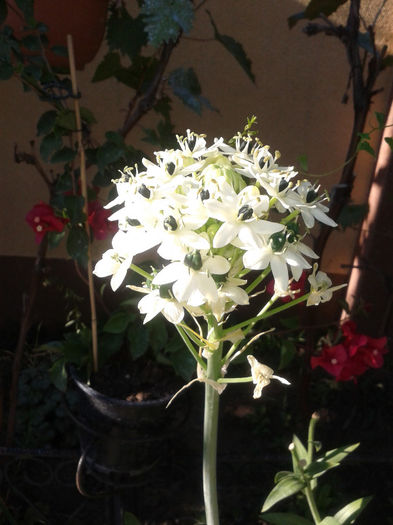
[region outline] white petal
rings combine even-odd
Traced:
[[[247,251],[243,256],[243,262],[245,267],[250,269],[257,270],[265,269],[269,264],[271,256],[271,251],[267,248],[259,248],[257,249],[252,249]]]
[[[286,264],[280,256],[273,255],[270,262],[271,267],[275,282],[278,288],[282,290],[288,290],[289,280],[288,269]]]
[[[219,248],[223,247],[227,245],[233,241],[237,235],[239,230],[239,225],[235,223],[224,222],[220,227],[216,233],[213,242],[213,248]]]
[[[152,282],[158,285],[170,283],[174,282],[181,278],[185,275],[187,275],[187,268],[180,262],[173,262],[164,267],[154,278]]]
[[[230,263],[225,257],[218,255],[209,257],[203,262],[203,269],[207,270],[212,274],[216,274],[221,275],[229,272],[230,268]]]

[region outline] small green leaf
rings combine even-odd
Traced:
[[[56,151],[62,147],[62,138],[53,132],[51,132],[43,137],[41,141],[40,148],[40,154],[45,162],[49,161],[50,156]]]
[[[76,120],[74,111],[66,109],[65,108],[62,112],[57,115],[56,124],[58,126],[69,131],[75,131],[76,129]]]
[[[120,311],[111,315],[110,317],[103,327],[103,331],[108,333],[117,334],[125,332],[131,320],[129,314],[125,311]]]
[[[300,461],[307,461],[308,453],[307,455],[307,450],[300,440],[296,435],[293,435],[292,443],[294,444],[295,450],[297,457]]]
[[[272,490],[267,497],[262,508],[261,512],[264,512],[270,508],[278,502],[291,496],[297,493],[302,490],[305,486],[305,482],[301,480],[294,475],[291,477],[287,477],[281,480]]]
[[[96,119],[91,111],[85,107],[81,106],[83,107],[80,107],[80,111],[81,119],[88,124],[93,124],[97,122]]]
[[[182,68],[178,68],[169,75],[168,83],[175,95],[181,99],[183,103],[199,115],[200,115],[204,106],[212,109],[208,100],[201,95],[201,88],[197,77],[193,69],[189,68],[186,70]]]
[[[372,498],[371,496],[367,497],[360,498],[348,504],[338,511],[335,515],[335,517],[338,521],[340,525],[349,525],[353,523],[357,517],[363,510],[365,508]]]
[[[55,361],[52,366],[49,370],[49,376],[52,382],[56,388],[62,392],[65,392],[67,388],[67,375],[65,367],[65,360],[66,359],[62,358]]]
[[[322,14],[326,16],[329,16],[335,12],[339,7],[347,2],[347,0],[311,0],[307,6],[305,10],[305,17],[310,20],[317,18]]]
[[[42,114],[38,121],[37,126],[37,136],[45,135],[51,132],[53,129],[55,125],[57,117],[57,112],[53,110],[51,110]]]
[[[298,161],[300,169],[304,172],[307,172],[308,170],[308,159],[306,155],[305,154],[298,156]]]
[[[273,525],[313,525],[312,522],[300,516],[294,514],[288,513],[266,513],[261,516],[263,520]]]
[[[74,149],[66,146],[54,153],[50,160],[51,163],[66,163],[72,161],[75,157],[77,153]]]
[[[365,141],[362,140],[358,145],[357,147],[357,151],[365,151],[367,152],[374,157],[376,157],[375,151],[374,150],[370,144],[369,142]]]
[[[75,225],[70,229],[67,240],[67,251],[70,256],[78,261],[82,266],[86,266],[87,257],[87,253],[88,237],[86,231],[83,226]]]
[[[118,145],[112,142],[105,142],[97,151],[97,165],[100,172],[104,171],[106,166],[113,163],[122,157],[123,151]]]
[[[97,67],[92,79],[92,82],[97,82],[102,81],[111,77],[115,75],[118,70],[122,68],[120,60],[120,55],[116,52],[112,52],[107,54]]]
[[[393,151],[393,138],[391,137],[385,137],[384,139],[385,141],[389,146]]]
[[[132,324],[128,330],[127,336],[129,343],[129,351],[133,359],[137,359],[146,353],[149,347],[149,333],[148,329],[143,326]]]
[[[85,215],[83,212],[84,198],[80,195],[66,195],[64,198],[64,205],[66,209],[67,215],[72,225],[76,225],[85,222]]]
[[[132,59],[139,54],[142,48],[147,42],[147,37],[144,28],[144,24],[141,15],[133,19],[125,8],[122,6],[118,9],[112,9],[107,24],[107,33],[106,37],[110,51],[119,50],[121,54],[126,54]]]
[[[209,11],[206,11],[209,17],[214,30],[215,39],[223,45],[227,50],[235,59],[243,69],[246,73],[249,78],[255,83],[255,77],[252,71],[251,65],[251,61],[246,54],[241,44],[233,39],[232,37],[226,35],[220,34]]]

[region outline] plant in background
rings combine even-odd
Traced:
[[[203,483],[207,525],[219,524],[216,485],[216,460],[219,396],[229,383],[254,382],[254,398],[260,397],[263,389],[274,379],[288,385],[288,380],[275,375],[272,369],[249,354],[250,376],[240,378],[227,376],[229,365],[239,356],[246,353],[250,344],[264,333],[251,333],[256,323],[302,302],[312,306],[327,301],[340,286],[334,287],[325,273],[318,271],[316,263],[308,280],[308,289],[299,297],[281,305],[274,304],[282,297],[292,293],[291,282],[300,280],[304,271],[313,268],[309,261],[319,258],[305,243],[316,220],[332,226],[336,224],[327,216],[326,195],[318,195],[318,188],[305,181],[296,181],[294,168],[279,166],[280,152],[271,153],[269,148],[260,141],[252,127],[255,121],[255,117],[248,120],[244,133],[239,133],[227,143],[221,137],[208,146],[204,136],[187,130],[187,136],[177,136],[178,148],[155,152],[155,162],[143,158],[141,167],[126,167],[116,182],[117,196],[107,207],[117,207],[110,219],[118,221],[119,231],[114,235],[112,246],[97,263],[94,272],[99,277],[111,277],[112,290],[117,290],[125,280],[129,269],[143,277],[142,286],[128,286],[144,295],[137,305],[146,323],[160,313],[175,326],[196,363],[198,380],[205,384]],[[147,272],[134,263],[134,256],[154,248],[160,260]],[[274,280],[274,292],[264,305],[260,305],[256,288],[271,276]],[[239,306],[249,305],[254,303],[254,312],[244,321],[231,323],[230,314]]]
[[[314,451],[319,451],[321,447],[320,443],[316,441],[314,436],[316,424],[320,416],[315,412],[310,419],[306,447],[295,434],[289,448],[292,458],[293,471],[282,471],[277,473],[275,477],[275,486],[267,497],[262,508],[262,518],[272,525],[351,525],[372,498],[368,497],[360,498],[346,505],[332,515],[322,517],[317,505],[316,496],[319,478],[328,471],[339,466],[344,459],[358,447],[360,443],[337,448],[326,452],[318,458],[314,458]],[[285,499],[300,494],[306,499],[312,520],[290,513],[265,513],[274,505]]]

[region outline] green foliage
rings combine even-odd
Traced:
[[[142,48],[147,42],[143,21],[141,16],[134,18],[127,11],[123,5],[118,9],[112,9],[107,24],[107,32],[106,36],[110,52],[111,51],[117,50],[122,54],[128,55],[130,59],[134,58],[141,52]]]
[[[340,447],[328,451],[313,460],[314,449],[318,450],[319,445],[314,439],[315,425],[320,417],[313,415],[309,424],[307,448],[295,434],[289,448],[291,452],[293,468],[293,472],[287,471],[278,472],[275,477],[275,486],[268,495],[262,507],[262,518],[273,525],[312,525],[308,519],[291,513],[264,513],[277,503],[297,494],[305,496],[315,523],[326,525],[350,525],[369,502],[370,498],[361,498],[343,507],[333,516],[327,516],[320,518],[316,504],[317,500],[316,493],[318,478],[331,469],[339,466],[347,456],[358,448],[359,444]]]
[[[159,47],[163,43],[175,42],[182,32],[187,33],[191,30],[194,18],[193,6],[191,0],[144,0],[141,12],[144,17],[145,23],[145,31],[147,32],[149,43],[155,47]]]

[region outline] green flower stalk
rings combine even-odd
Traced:
[[[327,198],[306,180],[299,181],[293,168],[279,166],[279,152],[274,154],[250,131],[238,134],[227,144],[222,137],[208,145],[204,136],[188,130],[186,136],[178,138],[178,149],[155,152],[155,162],[143,158],[141,168],[125,168],[119,179],[115,181],[118,195],[107,207],[119,206],[110,219],[118,221],[119,230],[114,236],[111,249],[105,252],[95,268],[95,274],[100,277],[110,276],[112,289],[119,289],[129,270],[136,272],[146,280],[141,287],[130,286],[143,295],[138,304],[145,323],[160,314],[175,325],[197,364],[197,380],[205,383],[203,483],[207,525],[219,525],[216,480],[217,433],[220,392],[231,382],[254,382],[254,398],[258,398],[273,378],[287,384],[286,380],[275,375],[272,369],[248,355],[252,375],[242,378],[226,377],[230,363],[250,347],[242,342],[258,322],[304,301],[311,306],[330,299],[336,287],[332,288],[330,279],[315,266],[309,278],[309,288],[298,298],[293,297],[293,287],[305,271],[313,269],[310,261],[319,258],[305,242],[316,221],[335,226],[327,214],[328,209],[322,202]],[[261,305],[258,298],[257,315],[234,325],[230,323],[230,314],[237,307],[250,304],[257,287],[266,285],[266,279],[273,277],[274,293]],[[134,256],[154,248],[160,262],[150,273],[141,270],[134,262]],[[277,307],[277,301],[286,295],[290,301]]]

